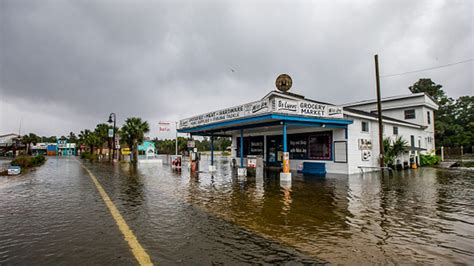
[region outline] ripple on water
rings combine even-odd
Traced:
[[[296,175],[291,183],[280,183],[277,173],[268,171],[263,178],[238,178],[224,161],[219,161],[217,174],[201,173],[191,177],[184,168],[181,174],[173,172],[166,166],[142,165],[134,169],[125,164],[88,164],[145,247],[150,251],[153,260],[161,264],[180,263],[208,264],[213,263],[239,263],[248,262],[277,263],[289,261],[302,263],[313,258],[321,258],[334,263],[356,264],[373,263],[381,264],[412,263],[468,264],[474,260],[474,203],[474,179],[471,173],[462,174],[434,169],[422,169],[399,172],[390,177],[373,174],[349,176],[329,175],[325,179]],[[3,225],[0,229],[0,263],[33,259],[36,249],[47,255],[42,264],[55,263],[54,258],[67,256],[67,244],[75,251],[72,262],[80,256],[90,258],[90,262],[107,261],[117,264],[134,263],[122,238],[90,180],[78,165],[59,160],[49,160],[46,166],[26,176],[0,183],[0,218]],[[291,246],[305,254],[289,249],[285,245]],[[206,162],[202,162],[201,168],[206,170]],[[21,250],[30,250],[30,255]]]

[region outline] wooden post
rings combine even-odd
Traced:
[[[384,167],[384,157],[383,136],[383,129],[382,116],[381,99],[380,84],[379,67],[378,60],[378,56],[377,53],[374,57],[375,61],[376,82],[377,102],[378,119],[379,135],[380,156],[380,167]]]

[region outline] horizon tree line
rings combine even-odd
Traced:
[[[31,144],[35,145],[38,143],[55,143],[59,140],[66,140],[70,143],[76,143],[76,149],[82,152],[84,147],[92,153],[97,153],[102,156],[104,148],[111,150],[113,146],[112,139],[108,134],[109,129],[114,127],[105,123],[99,123],[93,130],[87,129],[82,129],[77,136],[74,132],[70,132],[68,136],[63,136],[59,137],[53,136],[48,137],[44,136],[40,137],[32,132],[21,137],[21,141],[27,148],[27,153],[31,155]],[[145,134],[150,131],[149,123],[138,117],[131,117],[126,119],[124,124],[120,127],[115,128],[116,135],[119,136],[121,147],[124,143],[131,149],[132,155],[132,162],[136,164],[138,157],[138,145],[142,144],[145,140]],[[175,154],[175,139],[161,139],[155,138],[149,141],[154,142],[157,152],[163,154]],[[231,145],[231,138],[217,137],[214,141],[214,148],[218,151],[225,151],[227,147]],[[205,137],[201,140],[195,140],[196,146],[199,150],[204,151],[210,150],[210,142],[209,138]],[[187,137],[178,137],[178,154],[184,154],[187,150]],[[109,159],[111,159],[111,152],[109,152]]]

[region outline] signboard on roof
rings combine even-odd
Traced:
[[[220,122],[246,117],[269,112],[269,103],[268,99],[263,99],[265,100],[245,104],[216,111],[211,112],[196,116],[186,119],[180,120],[179,128],[188,128],[193,127]]]
[[[297,101],[283,98],[274,98],[272,101],[273,112],[278,113],[282,113],[299,115],[315,117],[330,118],[343,118],[342,107],[329,105],[306,100],[301,100]]]
[[[279,97],[273,97],[264,98],[263,100],[249,103],[204,114],[181,120],[180,119],[179,126],[180,129],[189,128],[200,126],[242,118],[269,113],[282,114],[323,118],[343,118],[343,112],[342,107],[330,105],[302,99],[298,99]]]

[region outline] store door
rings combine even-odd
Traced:
[[[267,166],[280,167],[281,167],[282,160],[283,154],[283,141],[282,136],[267,136]]]

